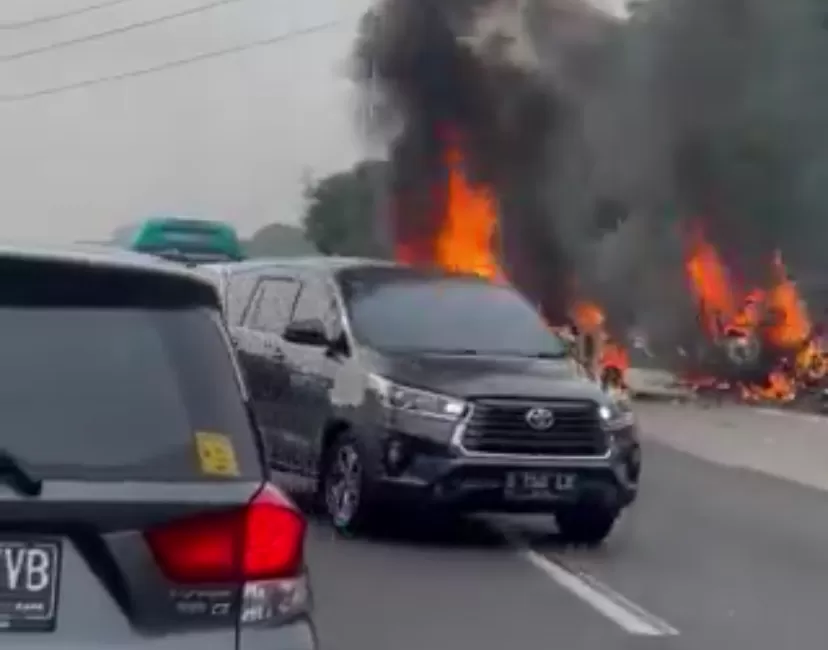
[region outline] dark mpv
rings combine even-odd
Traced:
[[[513,289],[470,276],[415,269],[381,262],[338,258],[254,261],[206,268],[217,282],[274,469],[306,479],[337,529],[354,531],[371,522],[386,506],[423,506],[448,512],[553,512],[564,539],[590,545],[604,540],[622,510],[636,499],[641,460],[636,424],[628,404],[616,401],[588,378],[531,305]]]

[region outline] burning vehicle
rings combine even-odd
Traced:
[[[781,253],[777,252],[768,262],[768,279],[764,287],[740,287],[732,280],[732,274],[716,249],[696,230],[689,246],[686,264],[689,287],[695,299],[699,316],[699,327],[706,343],[701,353],[687,360],[685,371],[687,383],[699,390],[728,392],[748,402],[768,401],[790,403],[801,397],[820,392],[828,374],[828,358],[819,327],[812,321],[809,311],[796,283],[786,268]]]
[[[438,226],[432,242],[413,242],[403,238],[396,243],[395,256],[400,261],[415,265],[436,266],[445,270],[475,274],[496,282],[508,283],[506,273],[499,260],[497,202],[491,190],[481,185],[475,186],[466,176],[461,149],[454,143],[448,147],[445,159],[446,181],[442,193],[442,211],[436,219]],[[604,311],[595,303],[584,300],[575,300],[562,321],[548,319],[550,328],[570,344],[574,358],[578,359],[591,375],[606,388],[622,393],[628,391],[625,376],[629,363],[625,348],[608,333]],[[541,303],[538,308],[543,314],[545,306]]]

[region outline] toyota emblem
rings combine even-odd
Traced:
[[[526,413],[525,418],[528,425],[534,430],[543,431],[549,430],[553,425],[555,420],[553,412],[550,409],[541,407],[530,408]]]

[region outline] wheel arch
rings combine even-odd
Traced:
[[[347,421],[338,418],[329,421],[323,429],[318,458],[318,472],[321,476],[333,445],[342,434],[351,430],[351,425]]]

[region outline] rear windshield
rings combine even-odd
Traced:
[[[356,273],[342,272],[339,278],[353,333],[356,339],[363,344],[381,351],[394,352],[473,353],[512,356],[566,356],[566,350],[560,338],[553,333],[539,314],[520,294],[510,288],[471,279],[423,275],[400,269],[381,269]]]
[[[38,292],[37,282],[25,300],[2,301],[10,296],[0,288],[0,329],[0,447],[26,463],[42,477],[138,480],[216,480],[261,474],[257,444],[250,427],[232,359],[224,339],[217,310],[197,301],[187,304],[167,297],[163,305],[154,304],[147,291],[131,294],[129,277],[116,282],[122,293],[109,302],[106,298],[112,279],[102,282],[92,274],[79,274],[73,279],[85,289]],[[216,459],[203,456],[215,452],[215,440],[225,450],[232,448],[237,466],[216,467]],[[157,295],[162,286],[148,288]],[[205,452],[204,441],[214,446]]]

